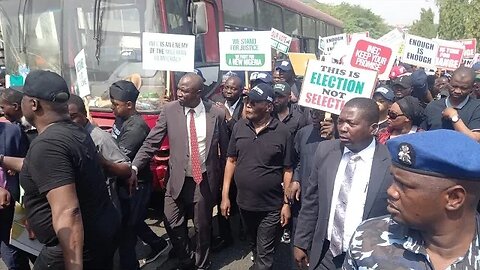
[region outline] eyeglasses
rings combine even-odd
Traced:
[[[397,117],[401,116],[405,116],[405,114],[397,114],[397,113],[392,111],[388,111],[388,115],[387,113],[389,119],[395,120]]]

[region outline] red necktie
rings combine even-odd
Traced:
[[[203,178],[202,176],[202,172],[200,158],[198,142],[198,140],[197,136],[194,116],[195,112],[193,109],[189,109],[190,119],[190,134],[191,162],[192,174],[194,181],[199,185]]]

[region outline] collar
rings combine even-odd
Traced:
[[[234,109],[237,107],[241,99],[241,97],[239,97],[239,99],[231,106],[230,107],[227,100],[225,101],[225,105],[227,108]]]
[[[460,110],[466,105],[470,98],[471,97],[467,96],[464,101],[462,101],[459,105],[454,107],[450,102],[448,97],[445,98],[445,103],[447,108],[450,107],[452,107],[456,109],[460,109]]]
[[[194,108],[192,108],[184,107],[184,114],[187,116],[189,113],[190,109],[193,109],[195,111],[195,115],[198,115],[205,111],[205,107],[203,103],[203,101],[199,101],[201,102]]]
[[[270,130],[276,129],[277,125],[278,127],[279,120],[277,118],[273,117],[272,117],[269,123],[262,131],[268,129],[272,129]],[[255,130],[255,128],[251,121],[249,120],[247,120],[246,123],[247,126],[253,130]]]
[[[360,156],[363,161],[372,160],[373,160],[374,154],[375,152],[376,142],[375,138],[372,138],[372,142],[364,149],[358,153],[356,154]],[[345,147],[343,155],[345,155],[348,153],[352,152],[351,150],[346,147]]]

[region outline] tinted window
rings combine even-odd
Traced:
[[[187,25],[186,18],[186,11],[187,9],[185,1],[171,0],[166,0],[165,3],[167,14],[168,32],[174,34],[186,34]]]
[[[317,35],[320,36],[325,37],[326,35],[326,26],[325,22],[321,21],[317,21]]]
[[[334,26],[327,24],[327,36],[330,36],[335,34],[335,31]]]
[[[257,8],[258,24],[259,28],[265,30],[269,30],[273,27],[283,32],[282,15],[282,11],[280,7],[261,1],[257,1]],[[238,2],[243,2],[242,0]]]
[[[254,5],[252,0],[224,0],[223,2],[224,16],[225,24],[228,25],[250,27],[255,27],[254,9]]]
[[[291,11],[285,9],[284,12],[284,26],[285,24],[284,32],[289,35],[294,35],[298,36],[301,35],[301,19],[300,15]]]
[[[303,25],[302,24],[303,31],[303,35],[309,37],[315,38],[316,37],[316,33],[315,22],[313,19],[306,17],[302,17],[302,21]]]

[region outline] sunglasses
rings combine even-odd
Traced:
[[[389,119],[394,120],[398,117],[401,116],[406,116],[403,114],[397,114],[397,113],[392,111],[388,111],[388,115],[387,113]]]

